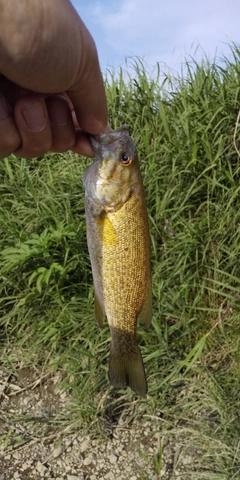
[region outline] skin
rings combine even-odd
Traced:
[[[109,130],[107,122],[107,102],[95,44],[89,32],[71,4],[69,0],[23,0],[19,2],[0,0],[0,17],[1,21],[0,36],[0,159],[12,153],[21,157],[36,157],[48,151],[63,152],[69,149],[93,158],[94,153],[86,132],[97,135]]]

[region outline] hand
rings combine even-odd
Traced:
[[[63,152],[69,149],[87,156],[95,156],[87,136],[86,132],[96,135],[108,130],[107,121],[107,106],[103,81],[99,66],[98,57],[93,39],[71,4],[69,0],[21,0],[21,2],[9,2],[9,0],[0,0],[1,23],[0,36],[0,159],[12,153],[21,157],[36,157],[48,151]]]

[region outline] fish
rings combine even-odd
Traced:
[[[83,178],[83,183],[85,190],[85,207],[87,238],[87,242],[93,277],[95,299],[94,303],[95,319],[100,328],[106,316],[110,328],[111,340],[108,377],[111,384],[118,389],[125,389],[128,385],[136,394],[145,395],[148,389],[144,365],[136,336],[138,318],[148,329],[151,323],[152,313],[152,287],[150,261],[150,240],[148,218],[144,194],[143,183],[135,144],[129,133],[127,124],[103,134],[97,137],[89,136],[96,158],[86,171]]]

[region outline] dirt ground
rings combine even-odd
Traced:
[[[127,480],[188,480],[188,470],[192,470],[198,452],[186,446],[184,439],[161,435],[156,427],[159,420],[156,416],[141,423],[132,420],[127,425],[124,419],[120,416],[110,428],[105,436],[93,437],[78,426],[75,430],[72,424],[62,423],[61,414],[70,404],[72,400],[60,388],[60,373],[53,376],[46,374],[41,377],[39,371],[35,368],[21,368],[13,374],[10,369],[3,367],[0,373],[0,480],[38,480],[42,479],[69,480]]]

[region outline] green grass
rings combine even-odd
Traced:
[[[240,160],[232,142],[240,101],[240,49],[234,44],[231,48],[232,60],[226,58],[218,65],[205,59],[201,64],[186,63],[185,75],[169,77],[158,74],[151,80],[144,64],[138,60],[134,63],[135,76],[127,79],[123,72],[118,76],[113,73],[106,80],[110,122],[113,128],[127,122],[139,151],[149,214],[152,246],[153,295],[153,320],[151,329],[146,333],[140,324],[138,332],[149,384],[149,398],[138,400],[130,390],[116,395],[109,384],[107,376],[110,337],[108,327],[99,332],[93,318],[93,288],[86,239],[82,177],[90,161],[71,153],[52,155],[28,161],[11,157],[0,162],[0,239],[1,245],[0,268],[0,335],[2,360],[16,364],[17,356],[12,353],[21,351],[22,360],[51,370],[62,369],[64,387],[73,395],[74,405],[71,415],[75,422],[100,431],[106,423],[106,417],[114,418],[120,408],[132,412],[131,401],[135,399],[134,415],[144,419],[161,411],[165,422],[155,421],[156,430],[164,437],[182,434],[187,444],[195,445],[202,453],[193,469],[191,479],[240,479],[239,443],[240,373],[240,264],[239,260],[240,238]],[[240,149],[240,134],[236,128],[236,143]]]

